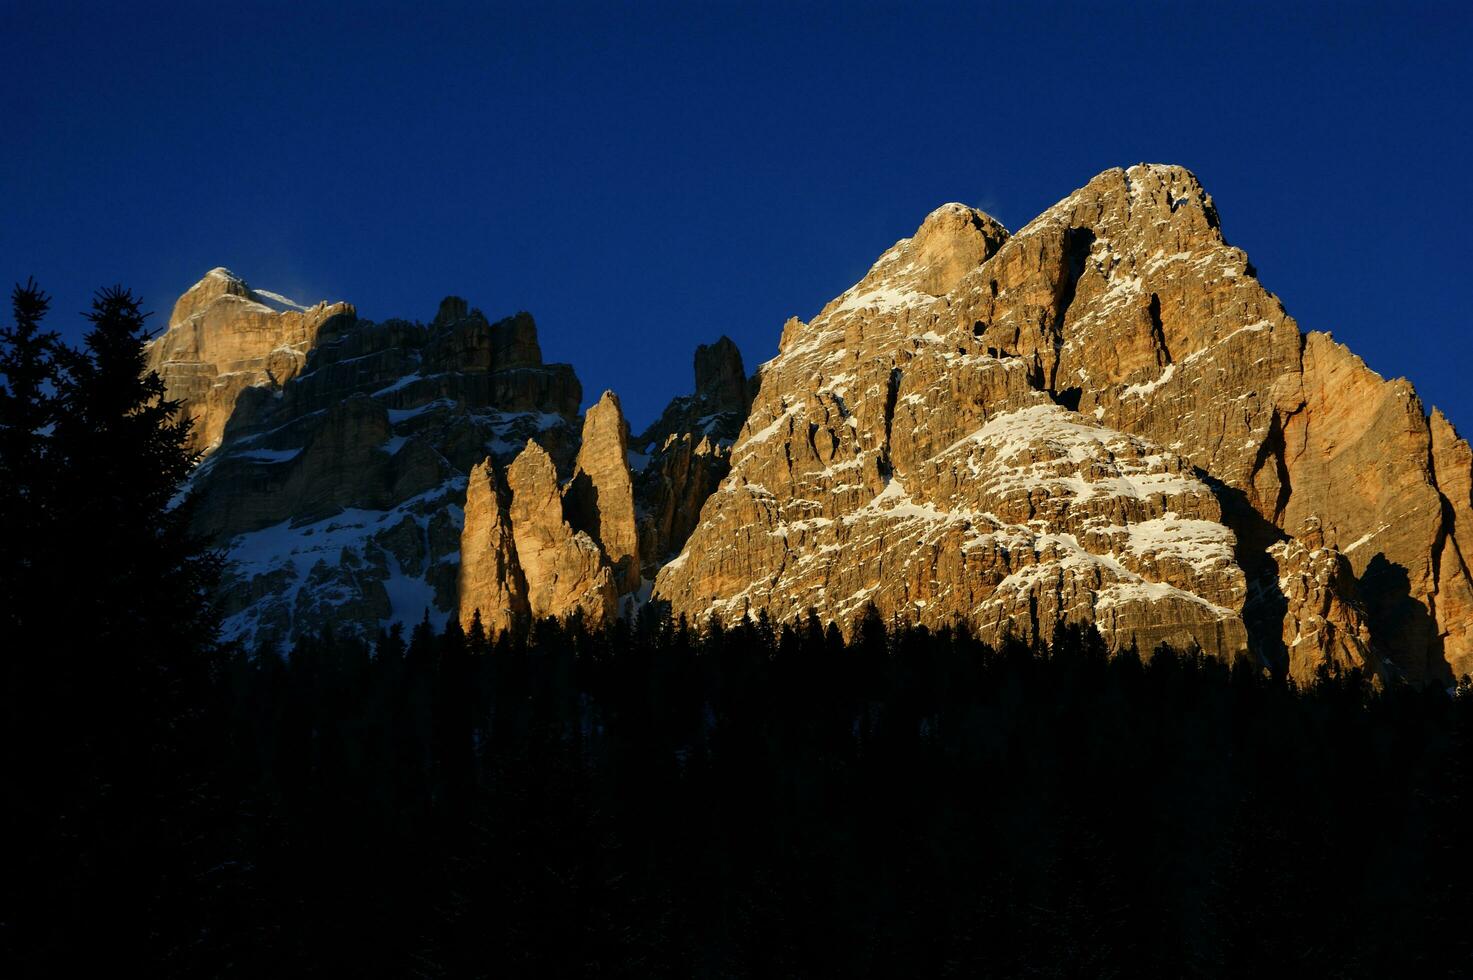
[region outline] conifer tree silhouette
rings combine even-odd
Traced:
[[[93,302],[83,348],[71,349],[38,327],[49,305],[33,282],[13,292],[14,325],[0,332],[0,367],[7,381],[0,403],[0,467],[8,542],[4,564],[7,633],[22,654],[7,659],[21,667],[9,679],[10,750],[26,746],[16,766],[23,803],[15,819],[37,835],[14,877],[31,890],[20,917],[52,917],[49,927],[95,915],[101,943],[114,951],[171,955],[180,932],[146,925],[173,917],[186,931],[200,905],[186,896],[199,880],[188,871],[206,858],[210,769],[221,744],[211,703],[218,652],[218,621],[209,596],[220,564],[189,532],[189,508],[178,503],[195,458],[183,448],[190,425],[155,374],[145,371],[145,315],[132,295],[118,287],[101,291]],[[35,955],[81,959],[103,946],[40,940]]]

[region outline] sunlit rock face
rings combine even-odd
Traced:
[[[1312,683],[1323,669],[1338,673],[1357,668],[1369,675],[1384,678],[1385,668],[1373,647],[1350,561],[1334,546],[1327,544],[1317,518],[1308,518],[1296,531],[1295,535],[1268,548],[1277,569],[1277,583],[1284,600],[1285,611],[1282,638],[1287,654],[1288,675],[1300,683]]]
[[[526,582],[530,612],[534,618],[565,618],[579,613],[590,626],[603,626],[615,616],[617,592],[613,572],[597,542],[586,531],[575,531],[563,516],[563,496],[551,458],[536,442],[530,442],[507,470],[507,482],[511,491],[510,521],[520,567]]]
[[[510,492],[489,456],[474,467],[469,477],[464,510],[464,521],[460,544],[460,569],[458,587],[460,619],[468,630],[478,615],[487,634],[493,636],[512,627],[519,618],[530,614],[526,582],[518,561],[510,514]]]
[[[613,568],[618,592],[627,593],[636,590],[641,582],[633,482],[628,460],[628,427],[617,396],[612,392],[606,392],[585,414],[581,440],[572,480],[564,494],[564,508],[573,526],[597,542]]]
[[[492,635],[511,626],[523,613],[534,618],[578,618],[587,625],[607,625],[620,611],[620,598],[641,590],[634,490],[629,463],[627,426],[618,398],[607,391],[584,415],[581,439],[571,478],[563,484],[549,455],[532,440],[505,470],[506,493],[500,492],[496,465],[489,457],[475,468],[467,494],[461,550],[460,618],[468,626],[479,611],[483,625]]]
[[[206,454],[218,446],[241,391],[261,384],[282,385],[302,371],[308,352],[320,337],[328,338],[355,322],[354,308],[346,303],[320,303],[306,308],[268,290],[254,290],[225,268],[212,269],[176,301],[167,330],[148,346],[148,367],[158,372],[194,423],[189,448]]]
[[[1356,666],[1384,679],[1445,682],[1473,669],[1473,452],[1438,412],[1428,416],[1407,381],[1382,379],[1326,334],[1302,334],[1241,252],[1225,243],[1213,201],[1186,169],[1144,165],[1101,174],[1015,233],[965,205],[941,206],[810,321],[783,325],[777,355],[751,377],[726,337],[696,350],[694,387],[636,437],[611,392],[580,417],[581,387],[568,365],[543,365],[535,324],[525,313],[492,323],[457,297],[446,298],[430,323],[360,321],[346,305],[292,309],[217,269],[185,296],[150,357],[216,447],[195,477],[197,523],[237,559],[224,591],[230,636],[283,640],[328,626],[371,634],[386,624],[476,613],[493,633],[531,615],[606,622],[652,596],[694,620],[766,612],[779,622],[814,611],[846,628],[869,602],[890,620],[938,626],[964,620],[986,638],[1049,636],[1060,622],[1095,623],[1113,648],[1198,647],[1217,657],[1249,655],[1300,680]]]
[[[524,617],[568,619],[578,616],[587,626],[604,626],[617,616],[619,595],[631,589],[620,587],[620,579],[628,570],[630,556],[609,547],[585,529],[574,529],[565,515],[568,509],[581,512],[592,505],[595,526],[598,518],[596,492],[586,489],[588,475],[581,452],[578,476],[564,488],[549,454],[531,439],[501,475],[490,457],[474,468],[465,504],[465,522],[461,542],[460,620],[468,627],[478,613],[488,634],[494,636]],[[628,512],[625,526],[617,528],[611,519],[602,526],[618,542],[632,541],[632,503],[626,493],[622,508]],[[591,410],[585,425],[585,436],[604,422]],[[596,407],[618,406],[606,395]],[[585,450],[599,441],[595,438],[585,440]],[[627,466],[621,471],[627,488]]]
[[[1429,420],[1406,381],[1384,381],[1326,335],[1301,333],[1240,251],[1225,243],[1210,195],[1182,168],[1144,165],[1103,173],[1011,236],[986,214],[949,204],[881,256],[869,273],[807,323],[788,321],[777,357],[763,366],[753,408],[731,450],[731,468],[681,552],[659,571],[655,593],[692,618],[766,609],[781,620],[811,607],[843,624],[868,601],[888,617],[934,625],[965,619],[994,639],[1006,633],[1047,636],[1058,621],[1094,621],[1114,646],[1194,643],[1221,657],[1251,651],[1284,670],[1291,664],[1286,638],[1300,640],[1296,663],[1366,659],[1341,642],[1350,635],[1390,669],[1414,679],[1442,679],[1470,669],[1470,597],[1466,539],[1469,450],[1439,415]],[[1306,572],[1321,591],[1356,584],[1358,597],[1285,597],[1272,549],[1313,516],[1351,575]],[[1336,631],[1299,630],[1307,603],[1341,618]],[[1312,656],[1303,648],[1319,636],[1330,646]],[[1361,626],[1346,611],[1364,603]]]

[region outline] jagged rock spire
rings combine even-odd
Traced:
[[[528,603],[532,617],[566,617],[580,611],[590,625],[599,626],[615,617],[617,593],[612,572],[597,543],[585,532],[574,530],[563,517],[560,489],[553,461],[542,447],[531,440],[508,468],[505,479],[512,495],[509,516],[518,561],[526,583]]]
[[[460,619],[467,629],[478,610],[487,633],[492,636],[511,627],[516,620],[529,612],[526,584],[518,561],[509,511],[509,494],[492,460],[488,457],[473,468],[469,476],[464,510],[465,518],[461,535],[458,589]]]
[[[628,433],[620,402],[613,392],[605,391],[597,403],[586,412],[573,478],[564,494],[564,507],[573,528],[587,532],[599,544],[613,568],[617,591],[622,594],[638,589],[641,575],[633,487],[628,461]]]

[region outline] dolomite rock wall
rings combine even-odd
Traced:
[[[1350,564],[1372,641],[1395,670],[1415,679],[1444,679],[1472,668],[1466,539],[1468,448],[1437,415],[1429,420],[1408,383],[1381,379],[1325,334],[1302,334],[1240,250],[1225,243],[1210,195],[1182,168],[1143,165],[1102,174],[1011,236],[987,215],[956,204],[940,208],[809,323],[790,320],[731,455],[731,474],[707,503],[685,549],[659,573],[655,592],[694,618],[765,608],[783,618],[810,607],[842,622],[867,601],[888,616],[934,624],[966,617],[990,633],[1048,634],[1057,620],[1094,620],[1116,646],[1191,641],[1226,657],[1249,649],[1287,668],[1288,606],[1270,549],[1311,516]]]
[[[381,627],[414,624],[428,613],[437,625],[459,609],[464,504],[478,493],[493,496],[488,472],[473,486],[468,475],[486,457],[509,463],[532,438],[560,468],[571,467],[579,444],[580,385],[570,366],[542,364],[535,322],[524,312],[493,323],[461,299],[449,296],[428,325],[399,319],[376,323],[343,315],[302,343],[302,357],[291,373],[263,375],[237,392],[218,445],[193,476],[195,527],[225,548],[232,559],[221,590],[227,636],[249,644],[284,643],[327,626],[373,638]],[[222,351],[264,314],[209,292],[242,288],[211,274],[182,299],[180,324],[157,340],[153,351]],[[511,577],[507,602],[515,612],[525,598],[523,583]],[[491,553],[495,526],[481,526],[479,554]],[[492,573],[472,568],[472,580]]]
[[[651,428],[631,439],[617,399],[607,394],[580,420],[581,388],[568,365],[543,365],[534,322],[524,313],[493,323],[458,297],[447,297],[430,323],[360,321],[346,304],[302,308],[216,269],[182,297],[149,359],[199,422],[200,447],[212,452],[195,477],[198,523],[238,558],[225,592],[231,635],[285,639],[332,622],[363,629],[476,607],[494,630],[522,615],[572,615],[603,622],[649,593],[694,620],[765,610],[783,620],[814,610],[844,626],[871,601],[889,618],[935,626],[964,618],[987,637],[1049,635],[1057,622],[1095,622],[1113,646],[1197,645],[1223,658],[1248,653],[1303,680],[1324,664],[1437,683],[1473,670],[1473,452],[1438,411],[1428,415],[1407,381],[1382,379],[1326,333],[1302,333],[1241,251],[1224,241],[1215,204],[1193,175],[1179,167],[1145,165],[1102,173],[1015,233],[965,205],[943,205],[811,320],[784,323],[777,355],[750,377],[728,338],[697,350],[694,393],[675,399]]]

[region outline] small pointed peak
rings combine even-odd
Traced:
[[[1312,514],[1307,516],[1300,522],[1293,536],[1302,545],[1312,550],[1316,550],[1325,547],[1325,536],[1321,522],[1317,515]]]
[[[947,202],[934,209],[926,218],[927,221],[949,214],[968,214],[971,210],[968,206],[959,202]]]
[[[176,302],[169,321],[171,328],[198,314],[221,297],[228,295],[254,301],[254,296],[246,282],[223,267],[216,267],[208,272],[184,292]]]
[[[739,348],[729,337],[723,335],[711,344],[698,346],[694,356],[695,390],[696,397],[709,406],[709,410],[719,412],[736,411],[745,414],[748,404],[746,377],[743,360]]]
[[[275,313],[296,312],[306,312],[308,307],[279,293],[264,289],[252,288],[244,279],[222,266],[211,269],[184,293],[177,302],[169,324],[175,325],[196,314],[221,297],[231,296],[265,307]],[[315,306],[326,306],[325,301],[319,301]]]
[[[696,355],[698,362],[704,352],[718,353],[723,357],[733,357],[740,359],[740,352],[736,344],[724,333],[711,343],[698,345]]]
[[[465,318],[469,315],[469,307],[466,300],[458,296],[451,295],[442,299],[432,323],[437,326],[441,326],[456,322]]]
[[[530,465],[551,471],[555,469],[555,465],[547,449],[533,438],[528,438],[524,446],[510,465],[508,472],[514,467],[525,468]]]
[[[1195,174],[1187,168],[1179,165],[1141,163],[1124,170],[1124,177],[1132,202],[1151,201],[1158,209],[1164,206],[1172,216],[1186,207],[1189,214],[1200,214],[1209,228],[1218,229],[1219,221],[1213,201]]]
[[[223,266],[211,269],[190,287],[189,292],[207,292],[214,296],[229,293],[237,295],[245,295],[251,292],[246,281]]]
[[[1434,435],[1434,442],[1439,437],[1444,435],[1453,440],[1457,440],[1461,438],[1456,427],[1443,411],[1438,406],[1433,406],[1429,415],[1429,423]]]
[[[587,411],[584,416],[582,430],[583,444],[579,451],[580,462],[591,441],[604,438],[605,434],[621,443],[620,453],[621,457],[629,440],[628,425],[622,409],[622,405],[616,393],[611,390],[605,390],[597,401]]]
[[[1189,198],[1196,198],[1210,207],[1211,201],[1196,175],[1189,169],[1181,165],[1143,162],[1127,167],[1113,167],[1096,174],[1082,187],[1043,213],[1047,214],[1078,202],[1082,196],[1104,193],[1124,185],[1133,201],[1146,197],[1157,197],[1177,205]]]
[[[521,451],[505,470],[505,483],[514,495],[522,495],[525,501],[529,493],[535,498],[542,498],[544,502],[538,506],[546,506],[560,495],[556,466],[547,451],[533,439],[529,438]]]

